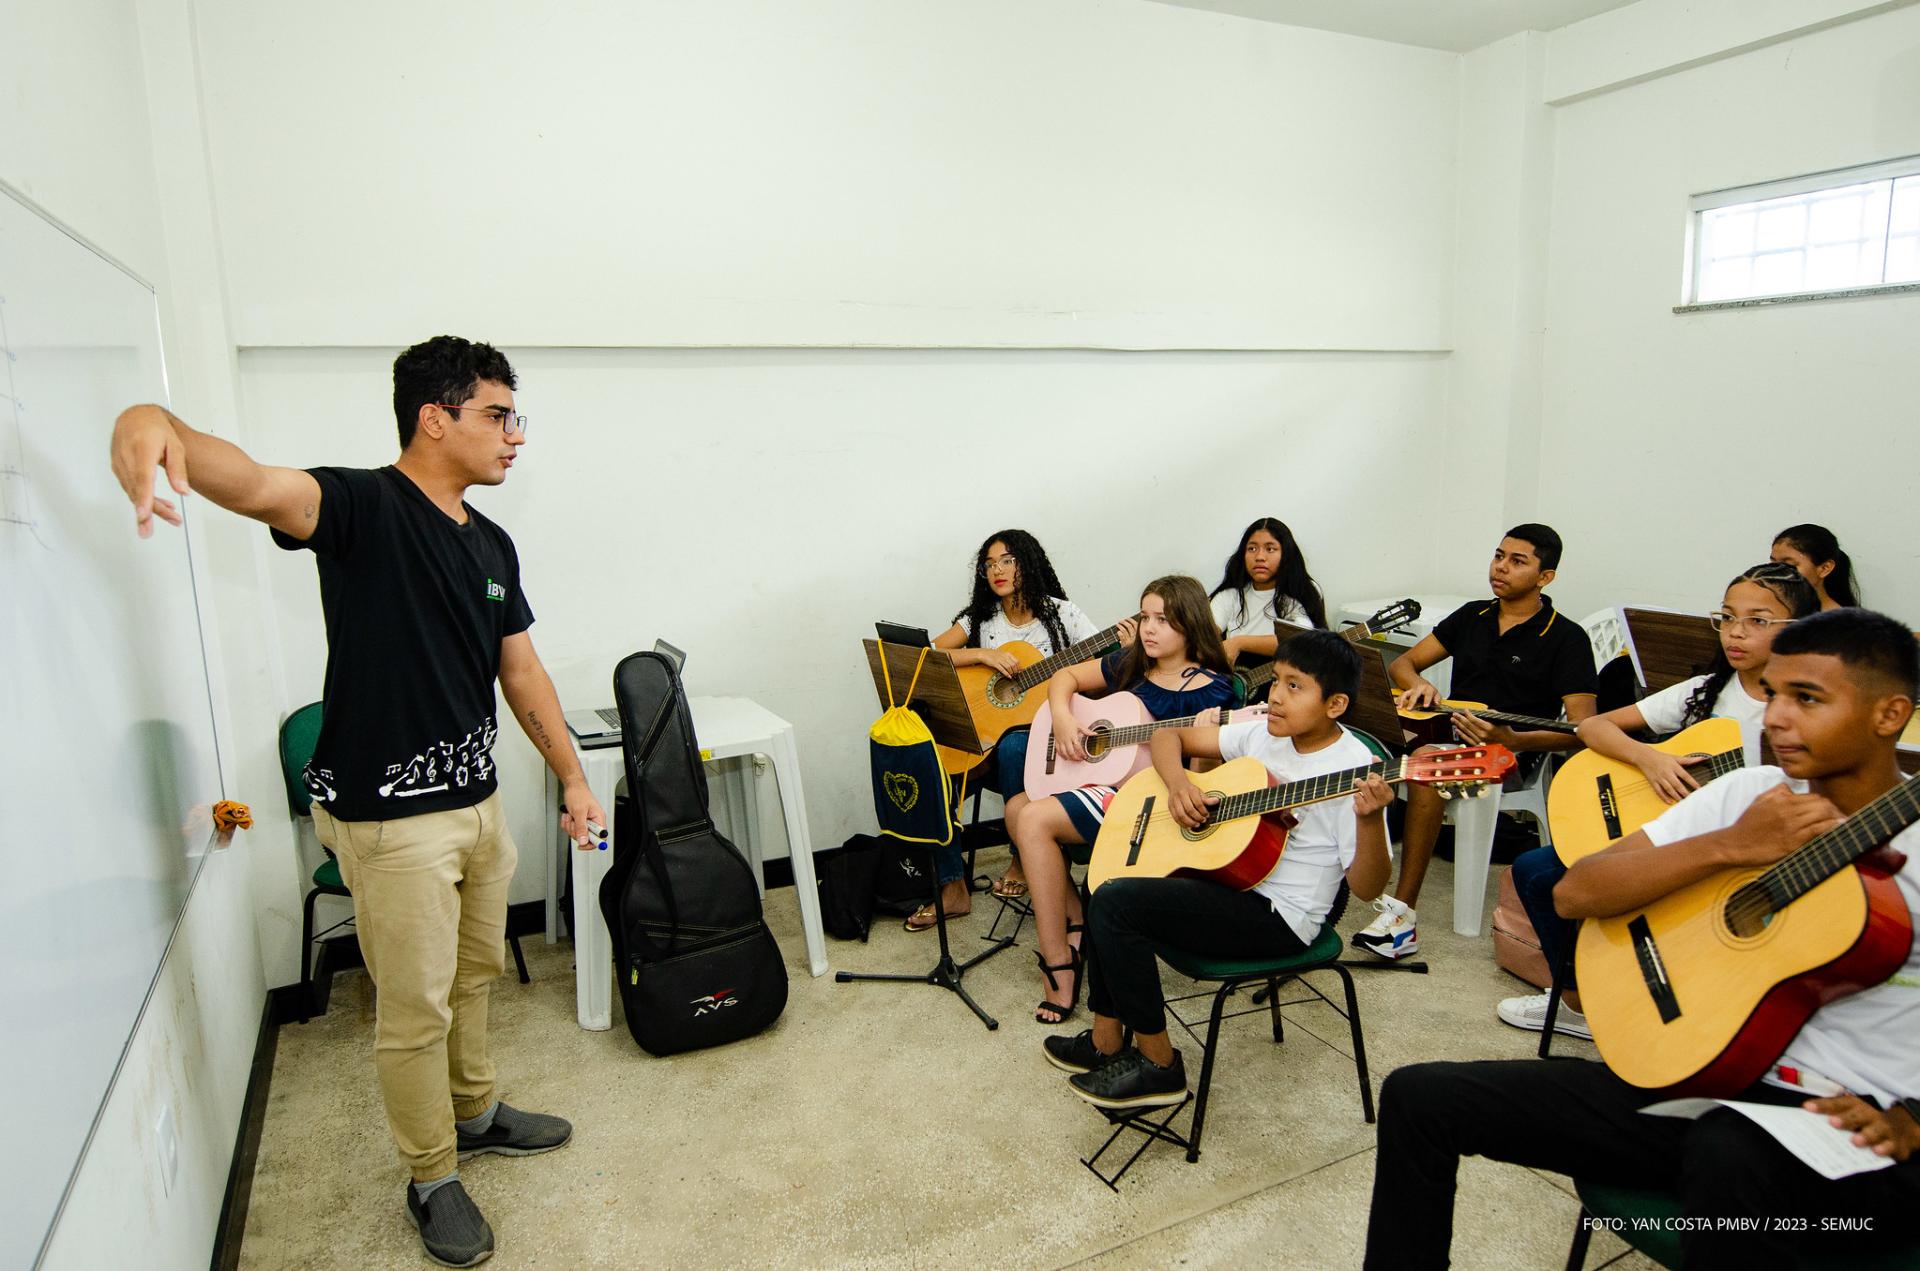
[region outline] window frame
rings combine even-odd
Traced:
[[[1920,154],[1916,154],[1777,180],[1720,189],[1690,196],[1686,210],[1681,282],[1681,302],[1673,307],[1675,314],[1920,292],[1920,280],[1866,284],[1853,287],[1755,295],[1700,301],[1700,257],[1706,213],[1737,205],[1752,204],[1853,186],[1920,176]],[[1890,237],[1881,244],[1883,262]]]

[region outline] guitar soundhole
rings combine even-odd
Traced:
[[[1091,730],[1084,742],[1086,755],[1089,761],[1097,760],[1109,752],[1107,732],[1111,725],[1103,721],[1091,726]]]
[[[1774,915],[1770,912],[1763,911],[1755,913],[1734,906],[1728,914],[1728,927],[1736,937],[1748,939],[1757,937],[1765,933]]]
[[[1002,676],[996,676],[989,686],[987,696],[994,705],[1004,708],[1010,708],[1019,704],[1025,694],[1012,679]]]
[[[1181,833],[1186,840],[1196,842],[1204,839],[1212,834],[1219,823],[1211,819],[1197,828],[1189,828],[1181,826]],[[1207,796],[1217,798],[1224,797],[1220,791],[1207,791]]]

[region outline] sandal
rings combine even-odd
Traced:
[[[1036,1007],[1035,1021],[1050,1025],[1059,1025],[1072,1018],[1076,1012],[1082,984],[1083,957],[1078,949],[1070,949],[1071,957],[1066,963],[1048,965],[1044,960],[1044,955],[1036,951],[1036,959],[1051,988],[1058,988],[1054,975],[1055,971],[1070,971],[1072,975],[1072,989],[1069,1003],[1063,1005],[1043,999]]]
[[[990,890],[994,897],[1004,900],[1014,900],[1026,898],[1029,891],[1028,883],[1020,879],[1008,879],[1004,875],[993,883]]]
[[[904,929],[910,932],[920,932],[932,929],[938,925],[934,905],[930,902],[923,905],[906,918],[903,924]],[[948,910],[946,917],[950,920],[966,916],[972,912],[970,908],[959,911]]]

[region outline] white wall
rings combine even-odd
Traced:
[[[201,31],[214,165],[241,346],[404,345],[439,330],[483,331],[504,346],[801,345],[1445,349],[1456,62],[1451,54],[1126,0],[821,0],[802,6],[778,0],[586,0],[533,13],[519,4],[201,0]]]
[[[1569,549],[1560,589],[1576,612],[1631,598],[1698,609],[1716,602],[1727,577],[1766,556],[1772,533],[1792,522],[1815,521],[1832,527],[1858,563],[1867,602],[1920,626],[1920,547],[1906,530],[1907,477],[1920,458],[1915,402],[1920,402],[1920,298],[1912,295],[1677,315],[1688,197],[1695,193],[1920,152],[1920,8],[1901,8],[1557,107],[1543,412],[1540,425],[1539,508],[1565,535]]]
[[[207,188],[198,135],[196,96],[185,3],[76,0],[57,6],[1,0],[0,176],[157,285],[174,402],[218,428],[231,381],[207,370],[229,356],[215,273],[175,269],[194,262],[211,222],[176,241],[168,230]],[[207,857],[46,1256],[52,1267],[201,1265],[210,1254],[265,995],[255,911],[256,857],[244,835],[235,849]],[[202,611],[213,616],[216,728],[231,739],[236,695],[228,676],[252,673],[260,660],[222,656],[224,648],[259,644],[222,604],[237,542],[210,517],[194,531],[221,600],[201,596]],[[153,1122],[163,1104],[171,1109],[178,1134],[178,1179],[168,1196],[158,1175]],[[223,779],[236,798],[249,798],[248,764],[226,757]],[[103,443],[112,420],[101,419],[102,484],[110,489]],[[64,1170],[71,1162],[49,1159],[47,1168]]]
[[[864,732],[879,710],[858,644],[879,617],[943,627],[966,600],[972,551],[995,529],[1027,527],[1045,542],[1072,597],[1102,624],[1134,611],[1140,585],[1163,571],[1194,571],[1211,587],[1245,524],[1261,514],[1286,517],[1332,598],[1406,588],[1427,548],[1406,532],[1434,501],[1422,472],[1399,459],[1440,428],[1447,362],[1437,355],[1019,352],[508,350],[523,381],[517,400],[532,422],[526,455],[503,488],[473,492],[472,502],[514,532],[536,621],[532,634],[569,706],[608,705],[614,661],[662,636],[689,650],[689,692],[748,694],[795,724],[816,847],[872,826]],[[250,445],[277,462],[379,464],[391,459],[390,350],[249,351],[241,360]],[[271,566],[292,702],[318,696],[325,651],[312,562],[289,553]],[[506,728],[500,755],[513,829],[523,854],[514,900],[542,895],[539,760],[515,728]]]

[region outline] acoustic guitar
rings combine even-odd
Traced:
[[[1089,732],[1084,740],[1087,759],[1072,762],[1057,753],[1053,734],[1051,702],[1043,703],[1034,720],[1026,756],[1024,791],[1033,800],[1091,785],[1118,785],[1137,772],[1151,765],[1150,739],[1157,730],[1194,725],[1200,714],[1155,720],[1137,694],[1119,690],[1096,699],[1075,693],[1072,699],[1072,713]],[[1223,723],[1238,723],[1265,717],[1265,706],[1242,708],[1228,713]]]
[[[1556,855],[1568,866],[1637,830],[1669,808],[1637,766],[1587,750],[1569,757],[1556,772],[1548,793],[1548,816]],[[1738,721],[1730,718],[1708,718],[1653,746],[1655,750],[1680,758],[1700,758],[1686,770],[1702,785],[1745,766],[1745,751]]]
[[[1637,1087],[1710,1097],[1731,1095],[1761,1078],[1820,1005],[1883,982],[1902,968],[1913,946],[1912,916],[1894,876],[1905,860],[1879,848],[1920,818],[1920,782],[1906,780],[1769,868],[1726,869],[1632,912],[1583,922],[1576,947],[1576,969],[1586,1018],[1603,1058],[1618,1076]]]
[[[1166,785],[1151,767],[1137,774],[1115,793],[1094,846],[1086,879],[1090,890],[1115,877],[1202,877],[1241,891],[1253,887],[1269,875],[1277,864],[1294,821],[1289,810],[1350,795],[1355,781],[1376,773],[1390,783],[1407,782],[1436,786],[1446,796],[1476,790],[1501,779],[1516,763],[1513,754],[1502,746],[1476,746],[1429,752],[1281,784],[1255,756],[1243,756],[1204,773],[1187,773],[1190,782],[1218,801],[1205,824],[1193,830],[1179,824],[1168,809]]]
[[[1577,731],[1577,725],[1568,721],[1490,710],[1483,703],[1444,699],[1435,708],[1399,709],[1398,713],[1409,736],[1408,746],[1447,744],[1458,740],[1452,731],[1451,716],[1456,713],[1470,713],[1478,718],[1524,731],[1544,731],[1573,734]]]
[[[1342,629],[1340,634],[1350,641],[1357,644],[1375,635],[1386,634],[1405,626],[1420,616],[1423,608],[1417,600],[1406,598],[1381,609],[1364,621]],[[1250,700],[1257,691],[1271,683],[1277,671],[1277,663],[1269,661],[1249,670],[1235,673],[1241,688],[1241,700]]]
[[[1001,737],[1012,728],[1030,724],[1046,699],[1044,688],[1053,673],[1104,654],[1119,643],[1117,623],[1048,657],[1025,641],[1010,641],[997,649],[1013,656],[1021,669],[1009,677],[986,665],[969,665],[955,669],[983,750],[990,752]],[[971,757],[976,764],[984,755]]]

